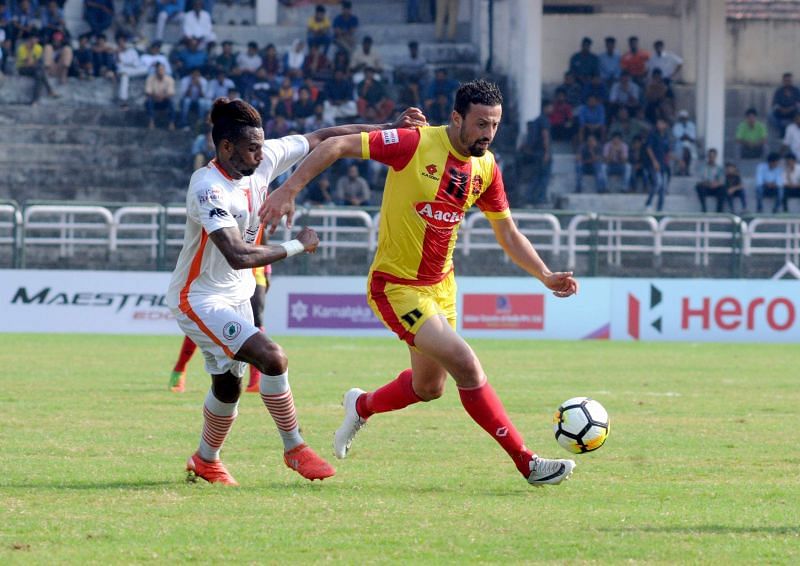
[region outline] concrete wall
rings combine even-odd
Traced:
[[[681,55],[685,61],[682,79],[693,84],[695,80],[696,68],[694,55],[697,43],[694,24],[695,8],[691,1],[683,5],[683,12],[676,16],[663,15],[649,16],[638,14],[543,15],[543,83],[548,84],[560,82],[572,54],[579,50],[581,38],[587,36],[593,39],[593,52],[602,52],[604,38],[609,35],[617,37],[618,50],[623,53],[627,50],[627,36],[637,35],[643,48],[652,50],[652,43],[657,39],[663,39],[668,49]],[[734,84],[778,85],[782,72],[791,71],[800,77],[800,60],[797,56],[797,50],[800,45],[800,22],[769,20],[727,20],[727,48],[726,83]],[[495,2],[494,66],[498,72],[512,71],[522,31],[513,11],[513,2]]]

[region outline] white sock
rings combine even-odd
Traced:
[[[287,451],[305,442],[300,434],[292,393],[288,381],[288,371],[274,377],[262,373],[259,387],[262,400],[274,420],[284,444],[285,451]]]

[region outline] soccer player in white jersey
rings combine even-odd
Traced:
[[[216,99],[211,112],[212,136],[216,149],[216,157],[210,164],[192,174],[187,195],[187,221],[183,247],[169,286],[167,301],[182,331],[201,348],[212,384],[204,404],[204,424],[198,450],[188,459],[186,466],[190,479],[201,478],[212,483],[238,485],[219,459],[219,453],[236,417],[245,369],[249,362],[261,371],[260,391],[263,402],[276,424],[284,444],[284,462],[310,481],[333,476],[336,471],[306,444],[300,434],[287,371],[287,356],[279,345],[268,338],[254,325],[250,299],[256,286],[251,268],[269,264],[296,254],[315,251],[319,241],[313,230],[303,229],[295,239],[278,245],[260,245],[262,226],[257,213],[272,180],[290,168],[319,143],[329,137],[393,127],[412,127],[424,124],[424,118],[418,109],[409,109],[392,125],[351,125],[328,128],[304,135],[295,135],[265,141],[260,114],[243,100]]]

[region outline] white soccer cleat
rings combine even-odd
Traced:
[[[361,418],[358,414],[356,408],[357,399],[366,392],[358,388],[353,388],[345,393],[342,404],[345,411],[345,416],[342,425],[335,431],[333,446],[335,458],[342,459],[346,458],[347,453],[356,434],[362,427],[366,425],[366,420]]]
[[[565,459],[546,459],[534,456],[530,463],[530,474],[527,481],[533,486],[554,485],[560,484],[563,481],[569,479],[576,465],[573,460]]]

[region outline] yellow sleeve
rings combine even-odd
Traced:
[[[370,159],[369,136],[368,132],[361,132],[361,150],[362,154],[361,157],[365,160]]]

